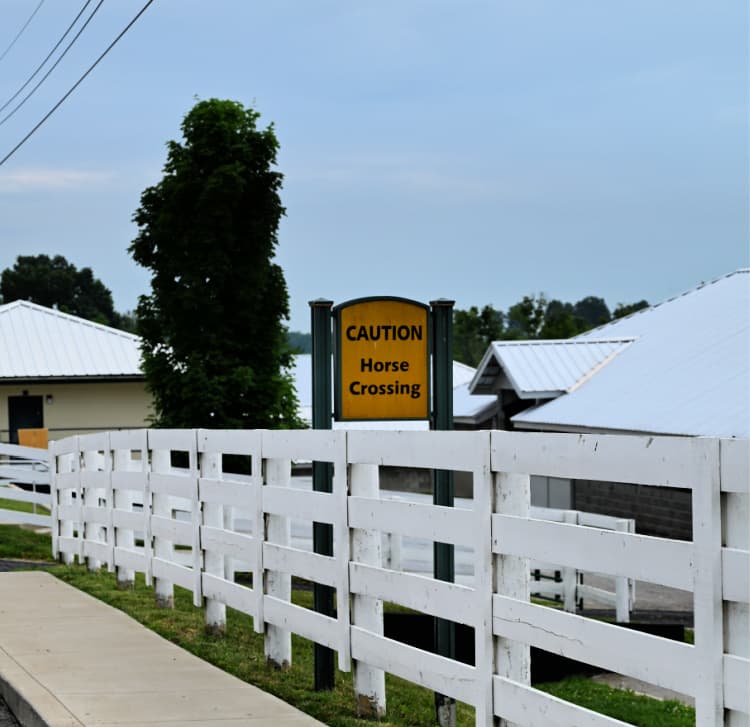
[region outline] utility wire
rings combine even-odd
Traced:
[[[104,0],[99,0],[99,2],[73,38],[71,40],[55,62],[38,82],[24,98],[4,117],[0,121],[0,127],[11,118],[26,102],[44,82],[59,64],[83,32],[103,4]]]
[[[13,102],[35,77],[47,62],[64,40],[75,25],[87,7],[91,2],[91,0],[87,0],[82,8],[52,49],[21,87],[0,107],[0,113]]]
[[[18,40],[31,22],[43,4],[45,0],[41,0],[31,15],[18,32],[14,38],[8,46],[3,52],[0,56],[0,61],[2,61]]]
[[[99,63],[129,30],[155,0],[149,0],[116,37],[104,51],[85,72],[78,80],[64,95],[31,130],[5,157],[0,160],[0,167],[13,156],[18,149],[33,135],[73,92]]]

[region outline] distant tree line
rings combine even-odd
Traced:
[[[507,340],[566,339],[630,314],[649,305],[645,300],[630,304],[618,304],[611,313],[603,298],[588,296],[573,304],[555,299],[549,300],[541,294],[537,296],[526,296],[506,311],[498,310],[487,304],[481,309],[473,306],[465,310],[455,309],[453,319],[453,350],[455,360],[476,367],[492,341]]]
[[[28,256],[18,256],[13,267],[4,269],[0,276],[0,296],[3,303],[10,303],[16,300],[25,300],[99,323],[131,332],[135,331],[135,317],[133,313],[119,313],[115,310],[111,291],[93,273],[90,267],[79,269],[60,254],[53,257],[41,254]]]
[[[288,344],[292,351],[297,354],[308,354],[312,352],[312,339],[310,333],[295,331],[288,331]]]

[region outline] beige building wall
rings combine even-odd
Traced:
[[[59,439],[75,434],[149,426],[147,420],[151,413],[151,397],[147,392],[143,381],[124,382],[56,383],[0,383],[0,441],[9,442],[8,397],[25,395],[42,397],[44,425],[49,431],[49,439]]]

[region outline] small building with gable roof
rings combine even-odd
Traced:
[[[50,439],[57,439],[75,434],[146,426],[151,410],[151,398],[145,387],[145,378],[140,369],[140,339],[134,335],[26,301],[19,300],[0,306],[0,441],[17,442],[18,429],[47,428]]]

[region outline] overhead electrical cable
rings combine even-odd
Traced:
[[[39,10],[42,6],[46,0],[41,0],[37,6],[34,10],[31,15],[18,32],[6,49],[0,55],[0,61],[2,61],[18,40],[31,22]]]
[[[99,0],[99,2],[73,38],[71,40],[55,62],[29,92],[9,113],[0,120],[0,127],[13,116],[26,102],[44,82],[59,64],[86,28],[103,4],[104,0]]]
[[[68,35],[92,0],[87,0],[67,29],[44,59],[24,83],[0,108],[0,112],[13,102],[36,76]]]
[[[155,0],[148,0],[141,9],[115,38],[103,52],[75,83],[45,115],[17,145],[0,160],[0,167],[13,156],[18,149],[31,137],[77,88],[89,74],[119,41],[137,21]]]

